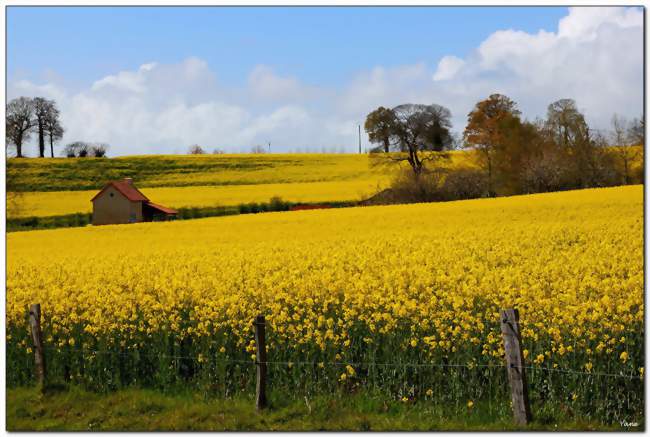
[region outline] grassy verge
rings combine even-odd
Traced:
[[[179,208],[177,219],[182,220],[210,217],[278,211],[287,211],[296,206],[321,206],[332,208],[355,206],[358,202],[349,201],[306,203],[287,202],[277,198],[267,202],[253,202],[230,206],[200,207]],[[81,227],[92,223],[92,213],[76,213],[72,214],[42,217],[30,217],[8,218],[6,222],[6,232],[27,231],[45,229],[51,229],[67,227]]]
[[[156,391],[140,389],[128,389],[106,394],[92,393],[77,387],[41,394],[36,388],[11,388],[7,390],[7,430],[12,431],[38,431],[45,430],[68,431],[176,431],[205,430],[215,431],[238,430],[244,431],[263,430],[307,431],[324,430],[354,431],[461,430],[516,430],[507,411],[478,403],[471,408],[465,406],[442,408],[429,402],[404,402],[384,399],[366,394],[321,396],[291,400],[271,392],[269,408],[261,413],[255,412],[253,399],[244,395],[229,399],[209,399],[198,393],[163,394]],[[545,419],[529,425],[525,430],[621,430],[618,426],[609,427],[572,418]],[[642,430],[641,426],[629,430]]]

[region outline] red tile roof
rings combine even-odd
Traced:
[[[160,211],[166,214],[176,214],[179,213],[175,210],[161,205],[155,204],[151,202],[146,202],[145,205],[152,208]]]
[[[100,192],[91,199],[92,202],[101,195],[108,187],[112,186],[125,196],[128,200],[133,201],[148,201],[149,199],[130,183],[126,181],[109,181],[103,188]]]

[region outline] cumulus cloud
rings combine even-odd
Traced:
[[[452,79],[455,75],[460,69],[464,65],[465,61],[455,56],[449,55],[450,56],[445,56],[439,61],[437,69],[432,78],[434,81],[447,80]]]
[[[641,9],[576,7],[569,10],[569,14],[560,21],[557,33],[543,31],[533,34],[511,30],[496,32],[486,39],[466,60],[457,73],[461,83],[472,83],[487,94],[492,90],[504,92],[519,102],[524,112],[530,116],[543,115],[547,104],[559,98],[566,97],[574,98],[590,120],[599,127],[605,127],[614,111],[630,116],[638,116],[642,113],[643,65],[643,18]]]
[[[574,98],[590,123],[597,128],[607,128],[613,112],[629,117],[639,117],[643,110],[643,14],[640,8],[615,8],[575,7],[559,21],[557,31],[526,32],[510,29],[496,31],[463,58],[450,54],[440,59],[428,59],[416,64],[387,67],[377,66],[358,72],[345,83],[335,87],[321,87],[305,84],[297,77],[279,74],[269,65],[258,65],[252,69],[244,85],[234,86],[218,82],[218,69],[199,58],[190,58],[175,64],[145,63],[135,69],[108,74],[85,89],[73,91],[54,82],[39,84],[20,79],[8,84],[9,97],[40,95],[57,100],[66,132],[62,143],[78,140],[101,141],[111,144],[111,155],[184,152],[190,144],[198,143],[208,149],[217,147],[230,151],[247,151],[254,145],[272,141],[274,151],[332,148],[353,151],[357,149],[356,126],[364,120],[366,114],[380,105],[389,107],[404,103],[436,103],[449,107],[452,112],[455,130],[463,131],[467,114],[477,101],[495,92],[506,94],[517,102],[526,117],[544,116],[548,103],[561,98]]]
[[[627,117],[639,117],[643,110],[643,11],[639,8],[606,8],[577,7],[569,9],[568,15],[560,20],[557,32],[542,30],[532,33],[509,29],[494,32],[464,58],[449,55],[440,59],[435,70],[431,72],[421,64],[389,69],[378,67],[370,72],[361,74],[344,98],[348,109],[352,106],[359,109],[367,102],[369,111],[381,103],[387,106],[401,102],[424,103],[437,103],[449,107],[452,112],[455,129],[462,132],[468,114],[476,102],[493,93],[503,93],[515,100],[527,118],[543,117],[549,103],[561,98],[574,98],[592,126],[602,129],[608,128],[612,114],[616,112]],[[429,80],[423,83],[423,76],[429,76]]]
[[[156,63],[142,64],[136,72],[125,71],[121,72],[116,75],[109,75],[93,83],[91,88],[94,92],[103,88],[112,88],[118,90],[123,90],[128,92],[141,93],[145,91],[146,74],[154,69],[156,65]]]

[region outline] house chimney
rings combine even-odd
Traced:
[[[124,181],[130,185],[133,185],[133,179],[131,178],[124,178]]]

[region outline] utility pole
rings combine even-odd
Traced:
[[[360,125],[358,125],[358,129],[359,137],[358,135],[359,141],[359,154],[361,154],[361,129]]]

